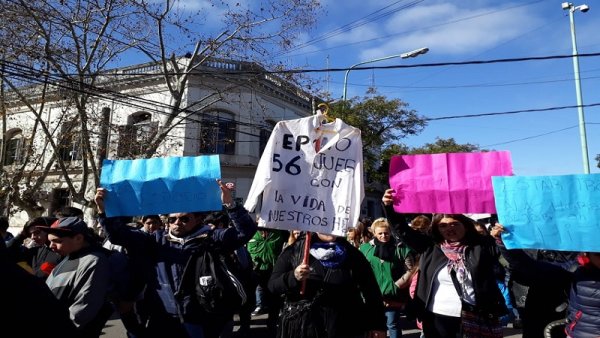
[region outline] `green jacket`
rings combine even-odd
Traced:
[[[400,246],[396,248],[396,259],[390,262],[388,261],[384,261],[374,255],[375,251],[375,245],[372,239],[370,242],[361,244],[359,249],[366,257],[370,264],[373,271],[381,292],[384,298],[393,299],[398,299],[404,297],[405,290],[397,287],[395,282],[403,276],[408,270],[404,260],[411,255],[411,249],[405,246]]]
[[[289,232],[282,230],[263,230],[259,229],[248,243],[247,248],[254,264],[254,269],[262,271],[267,270],[271,270],[289,236]]]

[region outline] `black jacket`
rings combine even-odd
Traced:
[[[592,267],[579,267],[573,275],[573,282],[570,293],[568,312],[568,322],[566,326],[566,331],[572,338],[597,338],[600,333],[600,291],[600,269]]]
[[[319,309],[325,323],[328,337],[352,337],[357,336],[362,332],[375,330],[386,331],[386,322],[382,296],[370,265],[363,254],[343,238],[338,238],[337,242],[345,248],[347,257],[339,268],[326,268],[314,257],[310,256],[309,265],[313,270],[307,280],[305,292],[306,298],[312,299],[321,288],[322,293],[319,299]],[[294,276],[294,270],[302,261],[305,240],[302,238],[284,250],[278,258],[275,264],[268,285],[270,291],[277,295],[285,294],[287,299],[292,301],[301,299],[300,293],[301,283]],[[315,234],[310,240],[319,241]]]
[[[499,252],[493,238],[478,235],[469,238],[465,255],[466,259],[465,265],[472,277],[476,303],[476,310],[486,317],[493,318],[498,318],[508,313],[504,298],[496,282],[494,268],[498,263]],[[447,266],[448,259],[437,244],[433,241],[432,237],[410,228],[405,220],[393,210],[392,206],[386,206],[385,210],[388,220],[397,234],[407,245],[420,254],[419,275],[413,304],[418,317],[422,318],[424,312],[430,304],[433,298],[432,292],[434,281],[439,271]]]

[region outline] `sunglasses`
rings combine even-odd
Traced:
[[[190,221],[190,217],[188,216],[182,216],[178,217],[168,217],[167,219],[170,224],[172,224],[176,222],[178,220],[183,223],[187,223]]]

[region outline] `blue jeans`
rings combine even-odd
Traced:
[[[401,311],[399,310],[386,310],[385,313],[387,320],[387,324],[388,334],[390,338],[393,338],[402,337],[402,332],[400,322]]]
[[[262,307],[263,299],[263,295],[264,293],[262,288],[259,284],[256,288],[255,292],[256,302],[256,307]]]

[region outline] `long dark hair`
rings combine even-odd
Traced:
[[[476,231],[473,220],[462,214],[434,214],[432,219],[431,230],[431,234],[433,238],[436,243],[440,243],[444,242],[444,238],[439,231],[439,225],[440,221],[444,218],[452,218],[458,221],[464,225],[465,229],[465,234],[464,241],[468,241],[477,237],[481,235]]]

